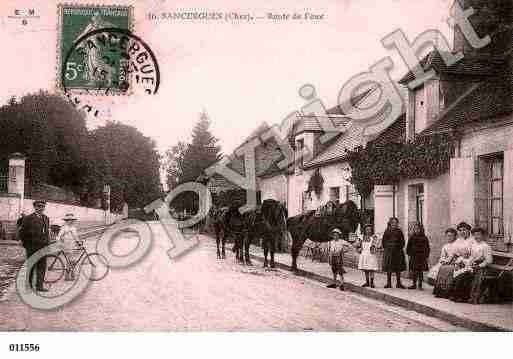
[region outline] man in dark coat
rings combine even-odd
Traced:
[[[33,213],[24,217],[19,230],[20,238],[25,249],[27,260],[35,253],[49,244],[49,218],[43,214],[46,206],[46,202],[39,200],[33,202],[34,209]],[[36,290],[42,292],[48,291],[43,286],[46,270],[46,259],[42,257],[31,269],[29,277],[30,287],[33,288],[33,276],[36,275]]]

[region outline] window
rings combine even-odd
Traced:
[[[346,200],[350,200],[354,202],[360,209],[361,207],[361,197],[356,189],[354,185],[346,185]]]
[[[503,236],[503,185],[504,163],[503,156],[489,159],[489,184],[488,188],[489,192],[489,211],[490,215],[489,222],[490,235]]]
[[[329,200],[332,201],[336,202],[340,202],[340,187],[330,187],[329,190]]]
[[[295,153],[296,159],[295,163],[296,169],[296,174],[298,174],[302,173],[303,161],[303,160],[303,159],[304,139],[300,139],[296,141],[296,149]]]
[[[374,193],[372,192],[366,197],[362,197],[362,202],[361,200],[362,205],[361,208],[367,210],[373,210],[374,208]]]

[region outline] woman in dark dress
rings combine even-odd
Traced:
[[[413,228],[413,233],[409,238],[407,245],[406,252],[409,257],[409,268],[412,273],[413,284],[407,289],[417,289],[417,280],[419,290],[422,290],[423,272],[428,270],[428,261],[430,250],[429,241],[424,232],[424,228],[421,223],[416,223]]]
[[[383,257],[383,271],[387,273],[387,285],[383,288],[391,288],[392,286],[391,281],[392,273],[396,273],[397,282],[396,287],[401,289],[405,289],[401,282],[401,271],[406,270],[406,263],[403,248],[404,250],[405,242],[404,237],[399,225],[398,218],[393,217],[388,221],[388,226],[383,235],[382,242],[382,246],[384,250]]]

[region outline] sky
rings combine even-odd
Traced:
[[[314,85],[321,100],[329,107],[336,105],[338,93],[346,81],[388,55],[394,60],[393,78],[399,78],[407,70],[396,52],[385,49],[379,40],[396,29],[402,29],[410,40],[429,29],[439,29],[452,41],[452,32],[445,23],[452,0],[293,0],[231,1],[185,1],[155,0],[139,1],[117,0],[110,2],[95,0],[94,4],[134,5],[134,33],[144,40],[154,52],[161,71],[161,85],[157,94],[91,98],[92,102],[103,111],[96,118],[88,117],[88,126],[94,127],[109,119],[131,125],[155,140],[161,152],[181,141],[189,141],[191,130],[201,113],[205,110],[212,122],[212,132],[217,137],[224,153],[229,153],[252,131],[263,122],[280,123],[285,116],[306,104],[298,94],[299,87],[308,83]],[[57,0],[2,0],[0,7],[0,38],[3,48],[0,64],[3,71],[0,104],[4,104],[10,97],[44,89],[54,92],[57,76],[57,33],[58,25]],[[251,21],[225,21],[148,20],[148,13],[160,14],[179,10],[232,12],[245,13],[264,18]],[[305,13],[324,14],[321,20],[270,20],[265,17],[271,12],[277,14]],[[28,25],[22,25],[20,19],[10,18],[16,9],[35,9],[37,18],[29,19]],[[73,4],[88,4],[92,1],[73,1]]]

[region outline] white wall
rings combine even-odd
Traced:
[[[78,220],[80,225],[89,224],[104,224],[106,220],[108,224],[113,223],[113,222],[122,218],[122,214],[113,214],[108,211],[106,219],[105,211],[98,209],[51,202],[47,202],[45,213],[50,219],[51,224],[63,225],[62,219],[66,213],[73,213]],[[19,207],[19,197],[0,196],[0,220],[5,221],[14,221],[18,219],[20,214]],[[29,214],[33,212],[33,199],[25,199],[22,211],[26,214]]]
[[[480,156],[498,153],[504,153],[504,203],[503,207],[504,213],[505,228],[509,230],[508,225],[513,229],[513,126],[513,114],[494,121],[493,123],[482,123],[473,127],[469,127],[464,131],[460,146],[460,153],[461,161],[467,161],[469,169],[467,170],[466,177],[466,182],[474,183],[474,176],[476,159]],[[454,206],[451,214],[452,218],[457,218],[472,215],[469,221],[475,222],[474,213],[470,213],[468,206]]]
[[[501,118],[497,123],[497,126],[485,125],[477,126],[472,128],[468,128],[464,133],[461,143],[461,157],[471,157],[498,152],[502,152],[513,148],[513,115]]]
[[[346,200],[346,185],[350,185],[352,184],[343,178],[347,171],[343,171],[348,165],[344,163],[336,163],[322,167],[319,167],[321,175],[324,178],[323,191],[319,197],[315,193],[311,192],[311,201],[308,201],[307,208],[309,210],[315,209],[324,204],[329,200],[330,187],[340,187],[340,201],[343,202]],[[301,213],[301,197],[303,192],[307,190],[309,180],[315,171],[315,169],[304,170],[300,175],[293,174],[288,177],[289,192],[288,197],[289,216],[292,216]]]
[[[272,177],[262,178],[257,178],[257,184],[258,188],[261,192],[261,197],[262,201],[266,199],[273,199],[279,201],[283,203],[287,202],[287,179],[285,175],[280,174]]]

